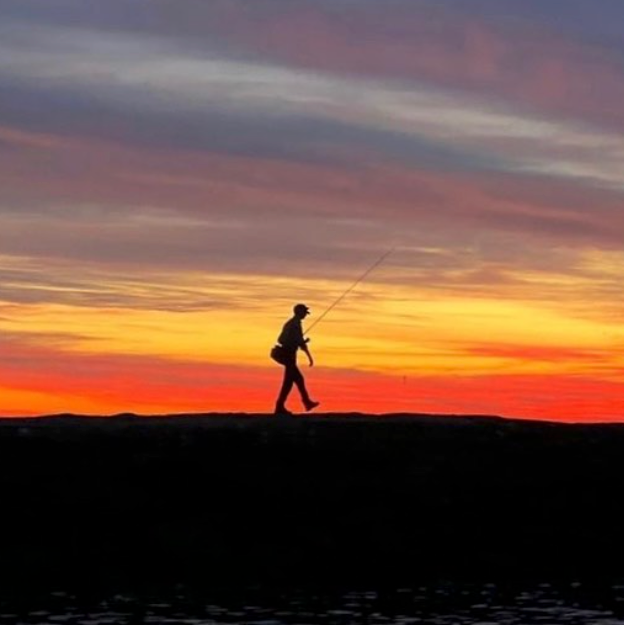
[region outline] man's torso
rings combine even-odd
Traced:
[[[286,349],[296,351],[303,343],[303,334],[301,322],[297,317],[293,317],[284,324],[282,331],[277,341]]]

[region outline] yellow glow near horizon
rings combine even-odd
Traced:
[[[547,361],[470,350],[481,346],[537,347],[595,351],[606,354],[612,346],[619,325],[572,316],[561,303],[508,300],[483,296],[470,298],[403,286],[384,286],[374,283],[365,285],[330,316],[313,334],[312,346],[319,362],[326,366],[382,372],[396,372],[445,375],[468,371],[473,375],[499,373],[579,373],[596,370],[596,363],[554,359]],[[190,361],[262,366],[267,364],[268,352],[284,322],[290,314],[291,294],[296,293],[311,305],[317,318],[328,303],[328,294],[339,294],[345,286],[341,283],[307,279],[303,293],[299,280],[267,277],[219,276],[201,287],[196,275],[177,280],[178,289],[193,288],[193,295],[215,299],[213,309],[181,312],[119,308],[93,308],[63,304],[12,305],[13,312],[0,323],[1,329],[49,342],[66,350],[88,353],[125,354],[162,357]],[[604,371],[622,365],[622,355],[614,354]],[[261,296],[271,292],[271,299]]]

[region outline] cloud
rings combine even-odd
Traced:
[[[613,361],[613,351],[595,351],[570,348],[535,345],[529,346],[521,345],[485,344],[469,348],[468,352],[472,354],[490,357],[497,359],[524,361],[532,364],[536,362],[563,363],[567,366],[575,366],[579,364],[590,364],[607,365]]]
[[[181,31],[192,33],[203,27],[234,43],[250,54],[262,55],[269,60],[344,74],[410,79],[463,89],[556,114],[586,118],[595,122],[623,127],[624,118],[617,104],[624,92],[624,71],[620,61],[622,50],[622,7],[611,0],[600,0],[590,5],[581,2],[567,3],[564,11],[559,5],[521,0],[477,0],[468,4],[454,0],[427,2],[404,1],[339,3],[322,1],[291,3],[280,1],[264,3],[264,10],[235,0],[225,3],[190,3],[186,15],[171,16]]]
[[[526,282],[527,273],[567,276],[582,280],[576,266],[586,248],[620,250],[624,224],[618,195],[608,191],[575,188],[542,179],[531,179],[531,185],[510,176],[499,177],[416,172],[405,168],[377,165],[360,169],[185,153],[132,150],[104,142],[3,132],[20,146],[18,154],[0,156],[2,191],[0,245],[8,258],[2,278],[3,297],[22,302],[62,302],[78,305],[187,308],[212,306],[209,293],[189,297],[186,288],[173,287],[185,274],[274,277],[350,281],[384,250],[397,243],[402,252],[391,259],[391,269],[379,278],[396,285],[413,283],[476,296],[503,288],[506,297],[542,297],[552,286],[539,287],[540,278]],[[612,274],[595,295],[604,303],[610,301],[618,278]],[[154,293],[132,291],[128,286],[134,280],[150,283]],[[590,292],[585,282],[569,295]],[[35,265],[24,268],[22,259],[33,258]],[[560,298],[565,287],[562,283],[556,288]]]
[[[21,28],[6,23],[0,77],[13,90],[2,112],[16,124],[49,123],[54,131],[66,126],[78,132],[104,134],[149,145],[171,146],[304,161],[340,159],[340,152],[383,155],[408,165],[435,166],[442,169],[483,170],[539,175],[624,190],[624,139],[597,128],[519,110],[466,93],[436,87],[426,83],[411,83],[346,76],[229,58],[219,54],[180,49],[159,39],[55,27]],[[26,119],[19,98],[33,99],[37,95],[46,109]]]

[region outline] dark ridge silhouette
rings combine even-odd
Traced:
[[[83,417],[66,414],[35,418],[0,420],[0,491],[2,495],[0,581],[6,586],[17,583],[63,585],[204,583],[236,586],[240,584],[409,584],[425,579],[578,578],[624,576],[624,424],[572,425],[477,416],[323,414],[299,417],[229,414],[140,417],[129,413],[107,417]]]

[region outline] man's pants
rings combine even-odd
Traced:
[[[286,400],[294,384],[297,386],[303,403],[306,404],[311,402],[305,385],[305,381],[303,375],[297,366],[296,359],[296,351],[293,355],[288,355],[284,365],[284,376],[282,385],[278,399],[276,404],[278,408],[284,408]]]

